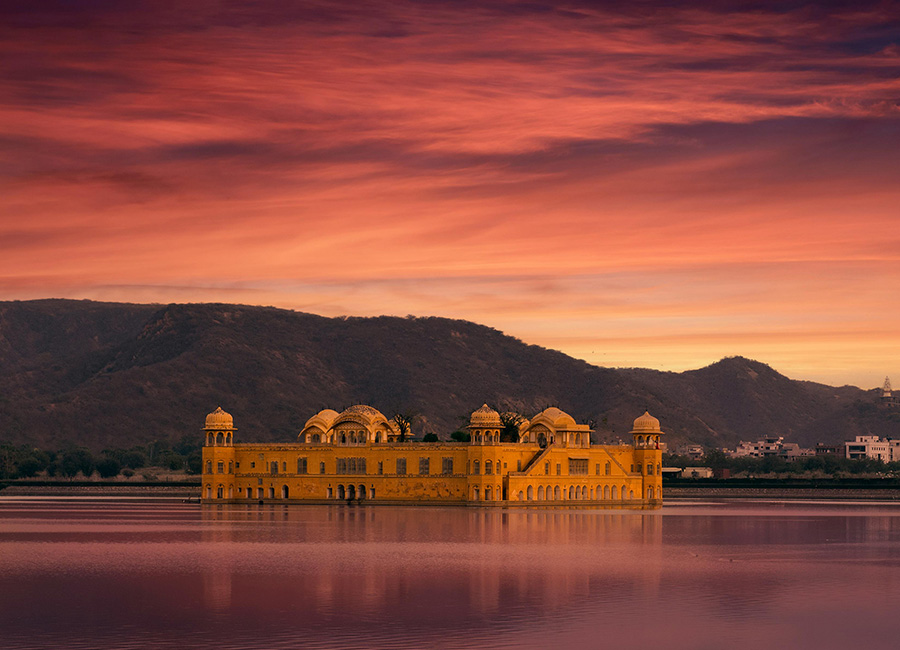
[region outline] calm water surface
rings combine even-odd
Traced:
[[[201,506],[171,502],[0,498],[0,648],[19,648],[653,648],[715,649],[732,648],[900,648],[900,505],[762,502],[671,504],[658,511],[503,510],[463,508]]]

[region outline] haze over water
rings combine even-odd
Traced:
[[[684,648],[895,648],[900,626],[895,615],[900,589],[900,508],[892,504],[741,503],[675,504],[656,511],[507,510],[470,508],[315,507],[252,506],[208,507],[170,502],[11,499],[0,499],[0,634],[5,648],[547,648],[551,647]]]

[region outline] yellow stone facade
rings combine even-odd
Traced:
[[[596,507],[654,507],[662,504],[660,429],[658,420],[647,413],[634,420],[632,445],[591,445],[589,429],[558,408],[548,408],[518,425],[518,442],[501,442],[501,415],[486,405],[472,413],[468,428],[472,442],[406,442],[397,425],[371,406],[355,405],[340,413],[326,408],[309,419],[298,436],[296,444],[233,444],[234,418],[219,407],[206,418],[201,499],[207,503],[325,503],[346,502],[378,504],[530,505]]]

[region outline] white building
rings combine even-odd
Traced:
[[[893,460],[900,460],[900,440],[881,440],[879,436],[869,435],[864,436],[856,436],[855,441],[848,441],[844,443],[845,451],[845,457],[849,459],[862,459],[867,458],[878,459],[884,462],[889,462]],[[897,455],[892,457],[892,452]]]

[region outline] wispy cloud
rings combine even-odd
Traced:
[[[429,313],[476,319],[595,360],[584,337],[618,342],[616,363],[679,366],[704,355],[688,341],[704,339],[717,355],[710,330],[733,331],[734,348],[786,332],[846,332],[842,314],[852,313],[861,336],[888,331],[900,314],[883,287],[897,286],[900,248],[895,231],[900,177],[900,11],[891,3],[715,3],[705,9],[668,3],[521,3],[496,1],[463,3],[207,2],[176,4],[42,3],[0,9],[0,184],[0,296],[21,297],[55,294],[157,300],[233,298],[332,313]],[[773,346],[766,360],[813,373],[823,348],[811,346],[804,366],[802,343],[792,337],[789,354]],[[886,370],[847,362],[845,375],[881,377]],[[848,349],[844,334],[834,338],[835,354]],[[887,353],[872,363],[900,363]]]

